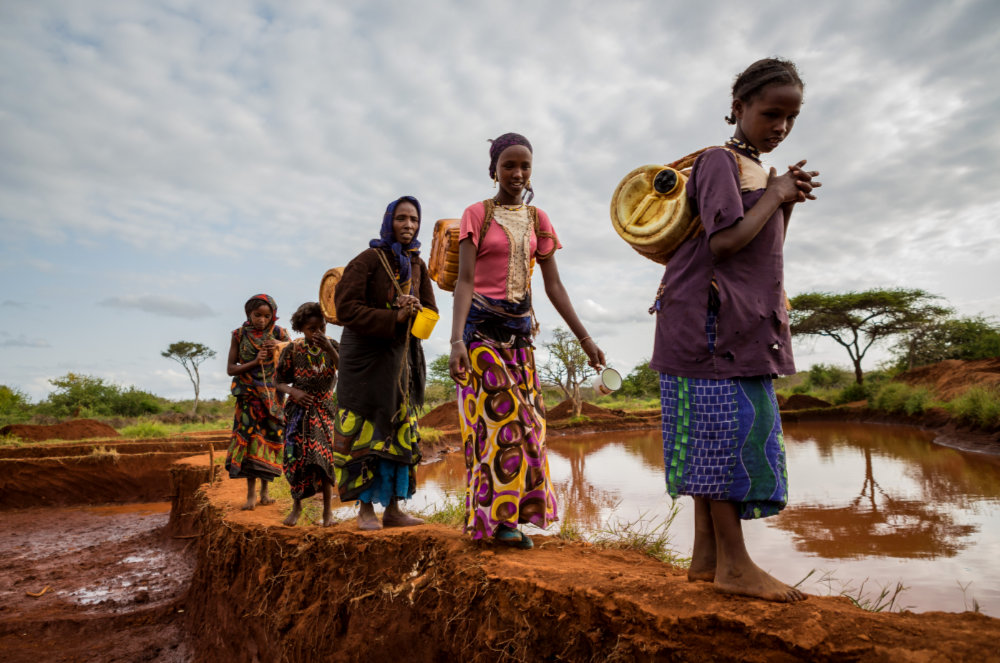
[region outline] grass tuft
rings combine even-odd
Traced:
[[[659,520],[647,518],[645,511],[633,520],[624,520],[616,518],[610,518],[605,526],[596,532],[591,542],[597,546],[610,549],[634,550],[671,565],[685,567],[690,565],[690,558],[681,556],[673,547],[670,529],[680,510],[680,505],[675,500],[668,515]]]
[[[419,430],[421,441],[426,443],[433,444],[440,440],[443,434],[441,430],[431,427],[427,427],[421,426]]]
[[[90,456],[96,458],[109,458],[115,462],[117,462],[120,456],[119,452],[114,448],[110,449],[102,445],[95,447],[91,450]]]
[[[414,512],[414,515],[422,518],[429,523],[441,524],[450,527],[463,528],[466,521],[465,501],[464,494],[452,493],[454,494],[446,494],[444,500],[440,503],[434,503],[423,509]]]

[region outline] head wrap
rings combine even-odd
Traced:
[[[267,294],[261,293],[253,296],[246,301],[245,306],[245,311],[248,321],[253,310],[262,304],[266,304],[271,308],[272,316],[269,325],[273,325],[278,318],[277,313],[277,308],[275,300]]]
[[[418,225],[417,232],[419,232],[419,222],[422,217],[421,208],[417,199],[411,196],[403,196],[388,205],[384,214],[379,238],[371,240],[369,244],[370,248],[382,248],[389,249],[395,257],[399,268],[400,282],[405,284],[411,280],[411,270],[410,257],[419,255],[420,242],[416,238],[416,233],[411,241],[404,246],[396,240],[393,225],[393,218],[396,207],[402,202],[409,202],[416,208],[418,219]],[[404,251],[406,255],[404,260]]]
[[[498,160],[502,152],[507,148],[516,145],[523,145],[533,154],[533,150],[530,141],[522,135],[517,133],[506,133],[494,139],[490,140],[491,145],[489,150],[490,156],[489,174],[491,179],[496,179],[496,171]],[[529,181],[527,185],[528,196],[524,202],[529,203],[533,198],[534,194]]]

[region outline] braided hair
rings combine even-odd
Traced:
[[[737,76],[732,88],[732,98],[747,103],[761,94],[766,87],[772,85],[796,85],[804,89],[804,84],[801,79],[795,65],[792,61],[779,58],[764,58],[753,63]],[[736,119],[732,113],[724,119],[728,124],[736,125]]]

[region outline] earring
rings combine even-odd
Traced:
[[[493,180],[493,188],[496,189],[498,184],[498,180],[496,175],[494,175]]]
[[[531,188],[531,183],[530,178],[526,181],[525,188],[528,190],[532,189]]]

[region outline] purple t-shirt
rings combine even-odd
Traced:
[[[734,154],[723,148],[712,148],[698,157],[687,185],[687,194],[700,216],[704,232],[682,244],[668,263],[663,278],[651,367],[659,372],[683,377],[719,379],[795,373],[788,318],[784,303],[783,272],[784,215],[780,207],[754,238],[738,252],[726,258],[716,259],[709,247],[709,239],[715,233],[737,224],[763,194],[764,188],[747,186],[747,182],[766,183],[766,176],[756,172],[744,172],[741,191],[741,172]],[[717,319],[715,353],[709,352],[706,331],[709,295],[713,277],[719,288],[719,309]],[[744,159],[743,170],[761,167]]]

